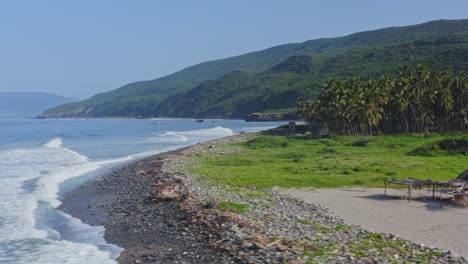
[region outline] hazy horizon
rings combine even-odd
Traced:
[[[213,1],[164,3],[148,1],[135,2],[123,1],[83,1],[72,3],[51,0],[46,4],[30,1],[3,1],[0,5],[0,32],[3,38],[0,51],[2,57],[0,85],[0,92],[43,92],[83,99],[99,93],[115,89],[132,82],[158,78],[198,63],[229,57],[288,43],[301,42],[312,39],[343,36],[357,32],[389,27],[418,24],[433,20],[467,18],[465,12],[468,8],[467,1],[453,1],[449,4],[438,1],[394,1],[382,4],[367,0],[354,3],[338,1],[317,4],[309,1],[286,2],[258,1],[219,2]]]

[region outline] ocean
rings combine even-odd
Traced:
[[[122,249],[114,245],[107,244],[103,237],[105,228],[90,226],[56,209],[60,204],[63,196],[78,185],[120,164],[162,152],[171,150],[208,140],[243,132],[254,132],[268,129],[284,123],[278,122],[246,122],[238,120],[206,120],[200,123],[190,119],[11,119],[0,119],[0,263],[87,263],[114,263]]]

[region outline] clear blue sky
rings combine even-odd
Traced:
[[[390,0],[386,1],[366,0],[289,1],[258,0],[241,0],[223,1],[219,0],[165,1],[140,0],[136,1],[106,0],[80,0],[74,1],[52,0],[1,0],[0,8],[0,91],[43,91],[82,98],[113,89],[134,81],[153,79],[168,74],[199,62],[227,57],[290,42],[300,42],[310,39],[345,35],[359,31],[420,23],[437,19],[455,19],[468,18],[468,0]]]

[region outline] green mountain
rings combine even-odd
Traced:
[[[158,114],[165,116],[203,117],[221,117],[242,118],[253,112],[293,108],[297,99],[301,97],[310,98],[318,95],[326,79],[332,77],[342,78],[359,76],[364,78],[380,76],[384,73],[391,73],[397,70],[401,64],[423,64],[437,70],[447,70],[468,72],[468,33],[444,37],[415,41],[399,45],[354,49],[339,55],[332,55],[322,54],[295,56],[275,66],[260,73],[233,72],[215,81],[208,81],[189,91],[171,96],[159,105]]]
[[[112,91],[96,95],[82,102],[66,104],[47,110],[41,117],[132,117],[136,116],[149,117],[163,116],[184,117],[243,117],[250,112],[293,107],[297,96],[315,96],[321,88],[324,79],[329,76],[342,77],[357,75],[363,76],[381,73],[385,70],[394,70],[395,66],[407,62],[411,63],[422,62],[431,63],[456,70],[467,69],[455,62],[461,57],[455,56],[452,62],[446,61],[454,54],[462,53],[465,49],[466,35],[460,33],[468,32],[468,19],[463,20],[440,20],[412,26],[388,28],[357,33],[343,37],[312,40],[301,43],[286,44],[234,57],[201,63],[187,68],[175,73],[155,80],[132,83]],[[444,58],[445,53],[450,56]]]

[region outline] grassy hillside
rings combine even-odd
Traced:
[[[316,96],[321,90],[326,79],[333,77],[343,78],[350,77],[374,77],[386,73],[391,73],[397,70],[402,63],[411,65],[424,64],[435,70],[447,70],[468,72],[468,34],[460,34],[445,37],[420,40],[398,45],[353,49],[339,55],[322,54],[295,56],[261,73],[234,72],[214,81],[208,81],[190,91],[172,96],[161,104],[157,112],[164,116],[207,117],[232,117],[243,118],[247,113],[260,112],[271,109],[287,109],[295,106],[296,100],[300,97],[310,98]]]
[[[87,100],[82,102],[63,105],[46,111],[44,117],[91,116],[99,117],[104,116],[159,116],[171,114],[177,116],[188,116],[184,111],[166,110],[158,105],[169,96],[191,90],[207,80],[214,80],[236,71],[242,71],[250,73],[259,73],[276,65],[283,62],[292,56],[320,54],[326,57],[341,55],[354,48],[376,47],[384,45],[393,45],[426,38],[439,37],[468,31],[468,20],[440,20],[412,26],[402,27],[396,27],[357,33],[343,37],[312,40],[301,43],[285,44],[260,51],[229,58],[201,63],[187,68],[173,74],[154,80],[131,83],[113,91],[96,95]],[[281,75],[275,76],[279,81],[285,79],[285,85],[288,85],[289,74]],[[219,113],[215,111],[214,115],[225,115],[225,113]],[[201,116],[190,112],[190,116]],[[264,107],[270,107],[270,103],[266,103]],[[279,108],[273,103],[272,107]],[[294,75],[290,78],[296,79]],[[253,99],[247,96],[248,100]],[[277,91],[272,91],[277,95]]]
[[[198,157],[200,164],[189,169],[197,174],[205,176],[206,180],[218,186],[245,187],[254,187],[260,189],[267,189],[275,186],[290,187],[335,188],[349,186],[383,187],[385,179],[411,178],[441,180],[448,180],[456,178],[468,165],[467,153],[452,152],[448,150],[442,150],[432,151],[430,156],[425,151],[422,156],[413,152],[441,142],[458,140],[464,144],[468,143],[468,137],[461,135],[435,135],[431,137],[422,138],[415,135],[383,136],[377,136],[365,138],[352,136],[340,136],[335,138],[315,140],[278,136],[258,135],[252,136],[246,135],[248,141],[244,143],[234,143],[216,146],[215,153],[233,153],[228,155],[215,154]]]

